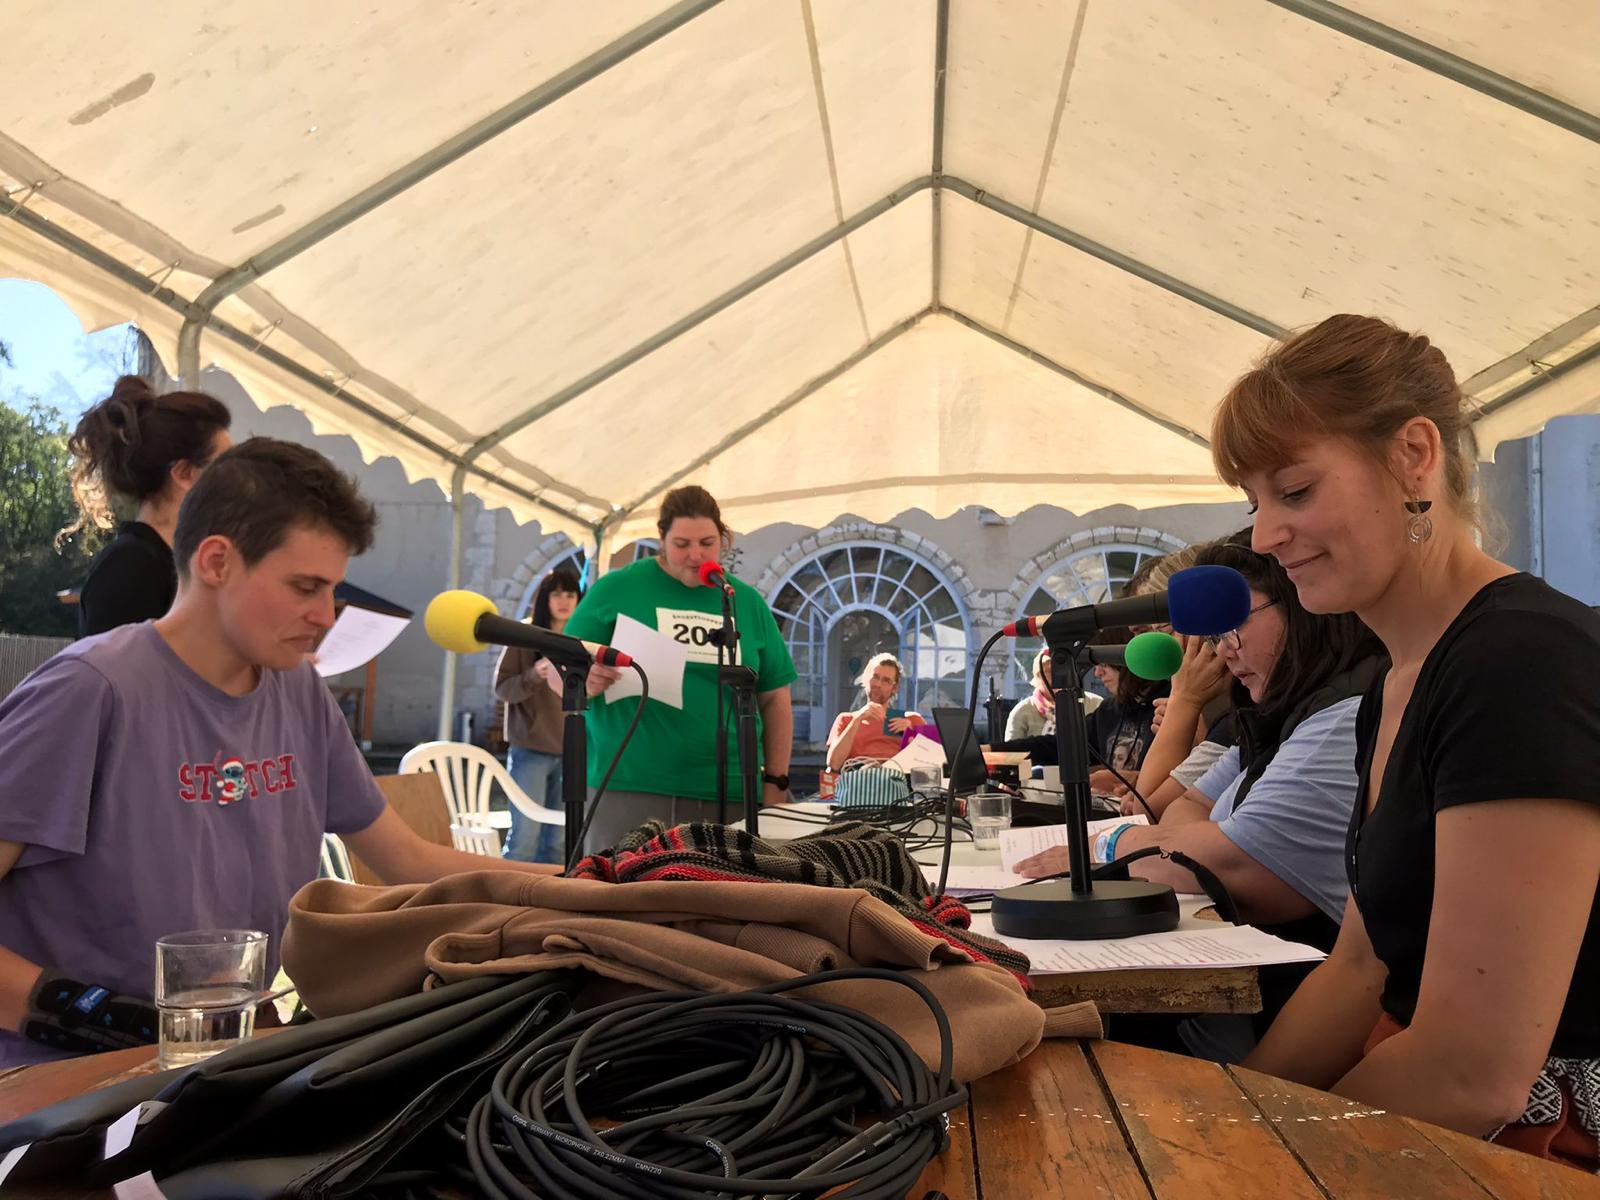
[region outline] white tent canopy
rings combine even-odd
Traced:
[[[262,405],[286,403],[422,476],[574,535],[626,540],[648,529],[654,499],[673,482],[706,482],[742,529],[779,519],[818,526],[847,511],[881,521],[907,509],[1139,506],[1232,498],[1212,477],[1203,435],[1218,396],[1277,333],[1337,311],[1373,312],[1434,335],[1473,395],[1478,453],[1600,401],[1600,7],[1589,0],[1462,4],[1451,0],[948,0],[542,0],[506,5],[407,0],[359,8],[313,1],[146,5],[11,0],[0,20],[0,271],[46,281],[91,325],[135,319],[188,379],[213,362],[236,375]]]

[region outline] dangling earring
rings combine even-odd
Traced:
[[[1419,545],[1431,539],[1433,532],[1433,524],[1430,517],[1426,515],[1432,505],[1432,500],[1406,500],[1404,507],[1409,514],[1406,524],[1406,536],[1412,544]]]

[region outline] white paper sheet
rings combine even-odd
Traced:
[[[946,766],[945,747],[929,738],[920,736],[914,738],[894,756],[887,760],[887,765],[897,766],[908,774],[914,770],[931,768],[941,770]]]
[[[166,1196],[157,1183],[152,1172],[146,1171],[135,1177],[116,1183],[112,1189],[116,1200],[166,1200]]]
[[[687,646],[624,614],[618,614],[610,644],[613,648],[629,655],[638,662],[648,676],[651,699],[682,710],[684,673],[688,658]],[[606,691],[608,701],[642,694],[637,674],[628,669],[623,669],[621,678]]]
[[[1014,870],[1019,862],[1053,847],[1068,845],[1067,826],[1063,824],[1006,829],[1000,833],[1001,862],[1006,871]],[[1087,821],[1087,829],[1091,841],[1097,833],[1116,824],[1129,823],[1143,825],[1149,823],[1143,814],[1131,817],[1119,817]]]
[[[16,1165],[26,1153],[30,1147],[32,1143],[25,1143],[10,1150],[0,1162],[0,1183],[4,1182]]]
[[[346,605],[316,650],[316,668],[320,676],[331,677],[363,666],[389,646],[410,621],[406,618]]]
[[[947,880],[947,892],[959,896],[981,892],[991,892],[1026,883],[1026,877],[1015,874],[997,865],[967,865],[952,863]],[[932,863],[920,863],[929,885],[937,885],[941,865],[936,861]]]
[[[1196,921],[1167,933],[1139,935],[1130,938],[1082,941],[999,938],[987,913],[973,914],[972,931],[994,937],[1026,953],[1032,964],[1032,974],[1064,974],[1109,970],[1170,968],[1189,969],[1263,966],[1268,964],[1318,961],[1326,956],[1315,948],[1289,942],[1248,926]]]
[[[142,1112],[142,1104],[135,1106],[113,1123],[106,1128],[103,1157],[109,1159],[122,1152],[131,1143]]]

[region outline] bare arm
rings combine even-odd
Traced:
[[[1168,776],[1153,793],[1140,792],[1157,820],[1164,820],[1166,812],[1173,803],[1185,795],[1188,790],[1181,780]],[[1129,816],[1143,813],[1144,809],[1133,796],[1129,795],[1122,800],[1122,813]]]
[[[343,836],[348,848],[388,884],[429,882],[448,875],[487,870],[515,870],[541,874],[559,874],[562,868],[552,864],[535,864],[471,854],[424,840],[390,807],[386,806],[377,819],[360,832]]]
[[[1227,692],[1232,677],[1223,662],[1203,637],[1183,637],[1183,663],[1172,679],[1163,718],[1140,769],[1136,785],[1139,792],[1148,798],[1151,792],[1160,788],[1177,766],[1190,754],[1201,737],[1200,718],[1205,705]]]
[[[1139,770],[1135,785],[1139,793],[1148,799],[1169,781],[1171,773],[1192,751],[1199,737],[1200,707],[1187,697],[1175,693],[1166,699],[1164,716]]]
[[[1315,906],[1285,881],[1234,844],[1218,825],[1207,819],[1171,825],[1164,819],[1160,825],[1130,828],[1116,844],[1118,858],[1148,846],[1158,846],[1166,852],[1180,851],[1212,871],[1224,885],[1246,921],[1261,924],[1277,924],[1313,914]],[[1166,859],[1153,857],[1131,864],[1128,871],[1132,876],[1166,884],[1179,891],[1195,894],[1205,892],[1192,872]]]
[[[4,947],[0,947],[0,1026],[13,1031],[20,1030],[27,1012],[27,1001],[42,972],[41,966],[26,959]],[[0,879],[4,878],[15,865],[25,847],[23,843],[11,841],[0,841]]]
[[[850,713],[842,728],[829,741],[826,763],[829,770],[838,771],[849,758],[860,726],[859,716],[855,713]]]
[[[1276,874],[1239,848],[1210,818],[1210,800],[1192,789],[1172,804],[1158,826],[1128,826],[1115,844],[1117,858],[1154,845],[1168,852],[1180,850],[1215,873],[1248,921],[1270,924],[1296,919],[1313,913],[1315,906]],[[1152,857],[1129,865],[1130,875],[1168,884],[1181,893],[1202,894],[1204,889],[1191,871],[1166,859]],[[1018,873],[1038,877],[1067,871],[1070,867],[1066,847],[1054,847],[1016,865]]]
[[[1180,825],[1198,822],[1209,822],[1213,804],[1208,796],[1194,788],[1188,788],[1175,798],[1169,801],[1161,812],[1160,828],[1170,828]]]
[[[1326,1091],[1360,1060],[1365,1043],[1381,1013],[1379,1000],[1387,972],[1372,948],[1359,910],[1352,898],[1347,903],[1337,942],[1328,958],[1300,985],[1255,1050],[1244,1060],[1245,1067]]]
[[[1540,799],[1483,802],[1445,808],[1436,819],[1436,873],[1432,913],[1418,1002],[1409,1028],[1384,1041],[1336,1083],[1337,1093],[1480,1137],[1519,1117],[1525,1108],[1532,1082],[1549,1054],[1553,1033],[1566,1000],[1600,875],[1600,808],[1581,801]]]
[[[793,716],[790,689],[786,686],[758,694],[757,698],[763,725],[763,757],[766,773],[786,775],[789,770],[793,741]],[[781,803],[786,795],[773,785],[763,784],[763,804]]]
[[[843,727],[830,738],[827,757],[828,770],[838,771],[850,758],[859,730],[876,722],[881,724],[885,720],[886,712],[885,706],[868,701],[863,707],[848,714],[848,719]]]

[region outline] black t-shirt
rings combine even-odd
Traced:
[[[1091,749],[1090,772],[1106,764],[1130,777],[1138,771],[1153,740],[1154,697],[1168,694],[1164,684],[1147,698],[1125,707],[1112,700],[1103,701],[1086,719],[1086,738]]]
[[[174,555],[170,547],[154,529],[139,521],[123,522],[114,539],[99,552],[80,591],[79,634],[84,638],[125,625],[165,616],[176,595],[177,579]]]
[[[1600,615],[1528,574],[1515,574],[1487,584],[1463,609],[1425,659],[1395,737],[1373,812],[1363,820],[1364,803],[1356,805],[1347,844],[1347,871],[1373,949],[1389,970],[1381,1005],[1403,1024],[1410,1022],[1419,995],[1435,882],[1435,813],[1452,805],[1510,799],[1571,799],[1600,804],[1600,708],[1594,692],[1600,676]],[[1600,883],[1550,1054],[1563,1057],[1600,1058],[1600,890]],[[1380,720],[1383,679],[1381,675],[1364,696],[1357,723],[1357,766],[1364,799]]]

